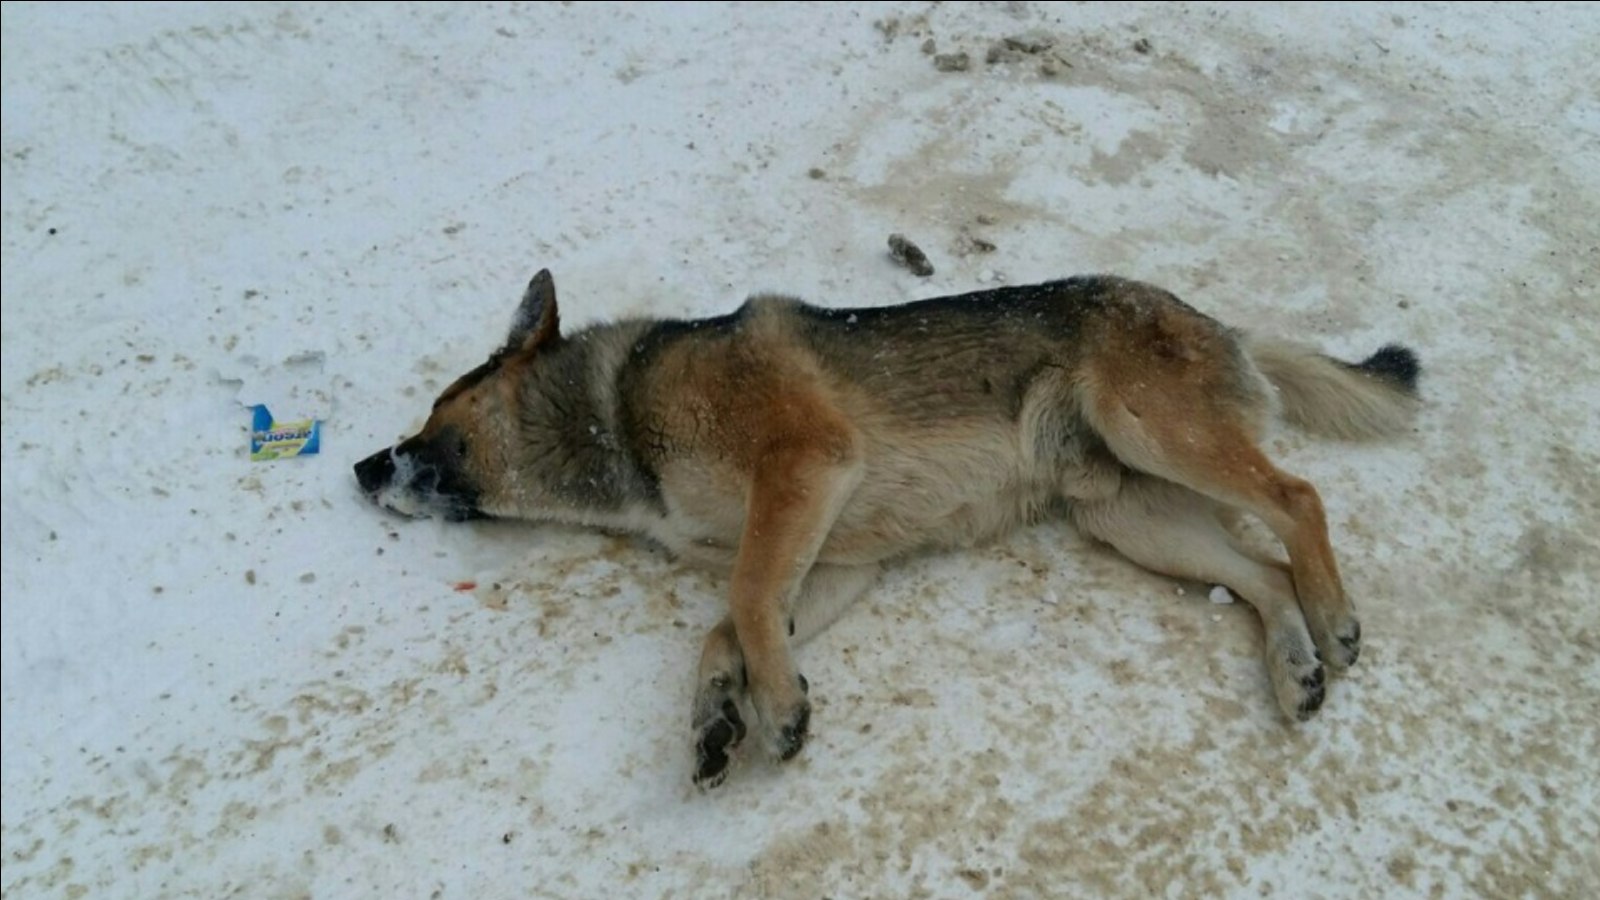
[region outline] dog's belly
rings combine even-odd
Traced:
[[[917,440],[883,440],[870,447],[861,483],[844,505],[819,553],[819,561],[844,565],[877,562],[928,548],[967,546],[995,538],[1037,520],[1059,502],[1059,473],[1026,458],[1016,432],[989,427],[947,432]]]
[[[819,550],[817,562],[839,565],[859,565],[884,561],[926,549],[967,546],[994,539],[1056,511],[1071,498],[1102,496],[1117,490],[1117,468],[1063,446],[1029,454],[1022,448],[1033,436],[991,421],[943,426],[934,433],[898,431],[866,434],[860,481],[843,504]],[[728,466],[678,463],[663,472],[669,512],[645,530],[651,537],[683,557],[719,569],[732,564],[742,538],[746,500],[744,477]]]

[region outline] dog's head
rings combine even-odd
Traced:
[[[518,389],[529,369],[561,339],[553,278],[548,270],[541,270],[530,282],[515,316],[506,343],[482,364],[456,380],[439,395],[421,432],[358,462],[353,469],[363,491],[382,507],[413,517],[439,516],[454,521],[485,517],[518,507],[513,463],[517,431]]]

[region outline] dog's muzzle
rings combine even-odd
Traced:
[[[395,464],[392,449],[386,448],[355,464],[354,471],[360,486],[368,495],[375,494],[391,483],[395,473]]]

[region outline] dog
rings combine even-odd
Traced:
[[[1260,337],[1226,327],[1158,287],[1117,277],[1087,276],[873,308],[824,308],[780,295],[754,295],[732,314],[696,320],[634,319],[561,333],[553,277],[544,269],[531,278],[503,346],[440,393],[421,432],[354,465],[359,486],[377,504],[407,516],[486,517],[561,522],[641,534],[682,558],[729,572],[729,613],[703,641],[691,717],[697,785],[716,787],[750,724],[770,751],[789,760],[807,741],[811,706],[792,648],[821,631],[873,583],[882,565],[922,549],[971,546],[1054,514],[1155,572],[1225,586],[1254,606],[1264,623],[1266,663],[1278,704],[1289,719],[1307,720],[1324,704],[1327,676],[1357,663],[1362,630],[1341,581],[1317,489],[1274,465],[1257,443],[1273,416],[1323,436],[1351,439],[1390,437],[1408,428],[1418,409],[1419,362],[1411,349],[1390,343],[1360,363],[1341,362],[1300,343]],[[1287,550],[1287,563],[1246,550],[1229,527],[1239,512],[1260,518]]]

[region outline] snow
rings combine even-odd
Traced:
[[[347,897],[1046,895],[1576,896],[1600,879],[1595,583],[1600,560],[1600,328],[1594,315],[1600,192],[1595,15],[1590,7],[1082,5],[366,5],[18,3],[3,6],[0,561],[1,885],[7,897]],[[567,325],[624,315],[716,314],[765,289],[849,308],[1099,270],[1152,280],[1234,325],[1311,340],[1349,358],[1396,339],[1420,349],[1428,405],[1414,433],[1389,446],[1342,446],[1275,431],[1268,450],[1319,487],[1367,642],[1359,666],[1332,680],[1319,718],[1293,727],[1275,711],[1253,615],[1225,616],[1052,522],[990,547],[907,562],[798,656],[815,700],[812,743],[786,766],[748,747],[723,789],[704,795],[690,787],[689,700],[701,635],[721,616],[723,585],[628,539],[549,528],[399,520],[359,497],[349,465],[420,425],[432,395],[495,347],[532,272],[553,269]],[[249,402],[289,419],[325,417],[321,455],[269,464],[248,461]],[[984,65],[994,40],[1036,31],[1057,36],[1050,76],[1026,54]],[[924,247],[938,272],[921,280],[888,261],[884,236],[898,230]],[[969,71],[939,72],[920,47],[972,56]],[[957,254],[975,224],[994,253]]]

